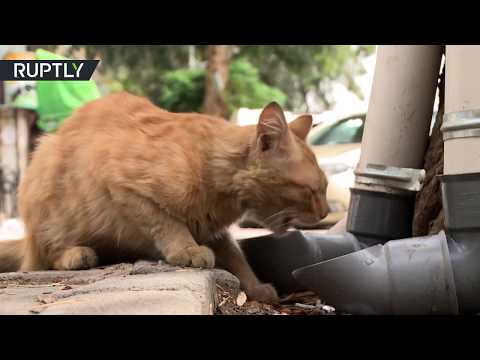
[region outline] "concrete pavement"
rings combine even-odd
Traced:
[[[140,261],[134,264],[119,264],[103,268],[80,271],[48,271],[25,273],[0,273],[0,315],[18,314],[103,315],[125,314],[132,315],[212,315],[216,307],[216,285],[239,289],[238,279],[224,270],[207,270],[173,267],[163,263]]]

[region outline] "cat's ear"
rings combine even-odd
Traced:
[[[279,104],[275,102],[271,102],[262,110],[257,127],[257,147],[262,152],[276,150],[282,147],[288,139],[288,126],[282,109]]]
[[[297,118],[288,125],[291,131],[298,137],[303,140],[305,140],[308,134],[311,129],[313,121],[313,119],[311,115],[302,115]]]

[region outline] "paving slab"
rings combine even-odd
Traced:
[[[97,315],[207,315],[215,313],[217,298],[216,294],[218,286],[239,289],[239,280],[228,272],[221,270],[208,270],[174,267],[162,262],[139,261],[134,264],[122,264],[82,271],[51,271],[6,273],[0,274],[0,315],[18,314]]]

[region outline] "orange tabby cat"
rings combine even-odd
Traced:
[[[87,269],[101,264],[140,259],[163,259],[174,265],[212,268],[215,264],[236,274],[249,298],[270,302],[278,298],[273,286],[258,281],[238,247],[229,237],[226,228],[248,211],[275,232],[283,232],[295,221],[309,224],[316,223],[328,214],[325,196],[327,182],[313,154],[303,141],[311,128],[312,116],[302,116],[287,125],[280,105],[271,102],[262,112],[257,126],[239,127],[219,118],[193,113],[171,113],[158,108],[145,99],[125,93],[118,93],[90,102],[73,113],[54,134],[43,136],[33,156],[32,161],[19,188],[19,210],[26,227],[26,238],[21,241],[0,242],[0,271],[29,271],[47,269]]]

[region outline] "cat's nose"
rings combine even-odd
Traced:
[[[330,211],[331,210],[327,209],[321,214],[321,219],[325,218],[329,213]]]
[[[330,207],[329,207],[328,203],[325,202],[321,204],[320,209],[320,219],[322,219],[326,217],[331,211]]]

